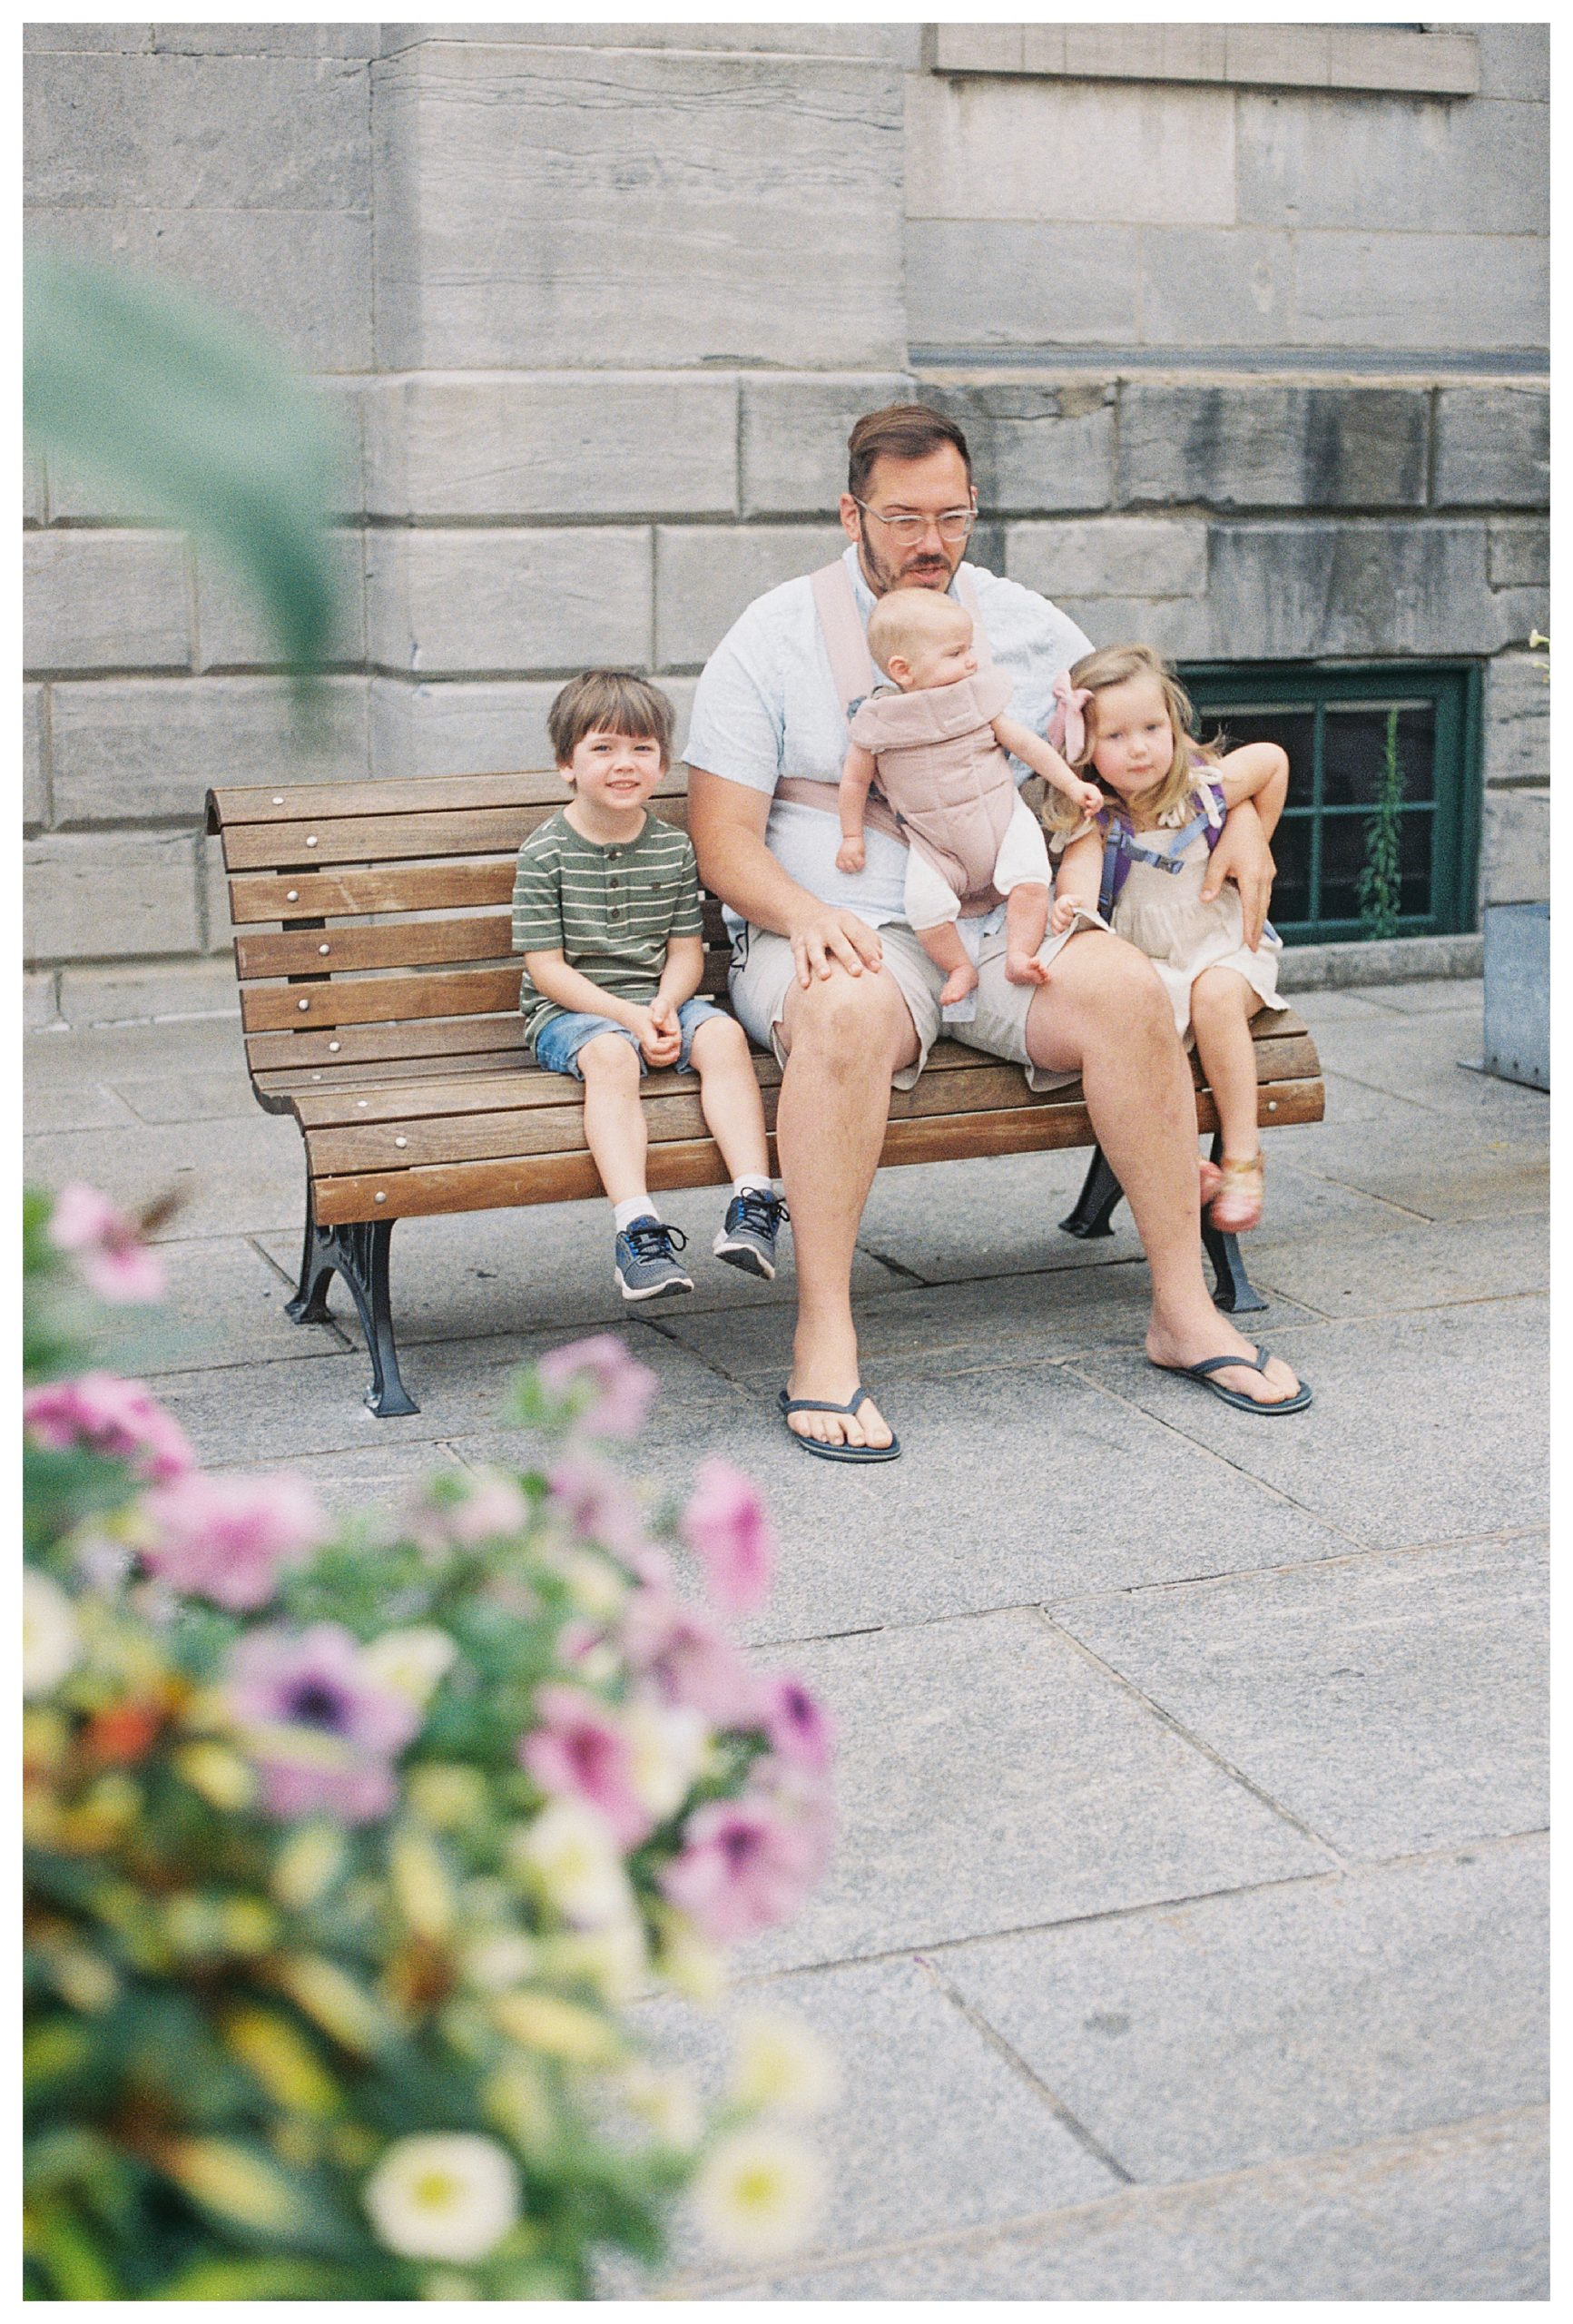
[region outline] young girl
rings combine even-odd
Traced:
[[[1192,740],[1190,703],[1163,660],[1148,646],[1109,647],[1082,658],[1056,689],[1061,702],[1049,733],[1073,767],[1095,774],[1106,798],[1091,829],[1078,826],[1065,846],[1056,883],[1052,927],[1069,927],[1077,911],[1098,903],[1113,930],[1152,958],[1174,1007],[1178,1030],[1191,1033],[1216,1104],[1223,1140],[1221,1178],[1210,1211],[1221,1232],[1246,1232],[1261,1221],[1263,1196],[1256,1069],[1249,1023],[1261,1006],[1282,1009],[1275,987],[1281,940],[1269,926],[1254,951],[1244,945],[1240,895],[1228,882],[1211,902],[1201,899],[1207,864],[1226,809],[1253,798],[1269,835],[1282,812],[1287,786],[1288,759],[1276,743],[1253,743],[1226,753]]]

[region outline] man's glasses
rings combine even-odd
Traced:
[[[942,541],[949,546],[965,542],[977,522],[977,511],[966,508],[946,510],[932,517],[917,514],[885,515],[853,497],[857,507],[884,526],[896,543],[905,546],[914,545],[926,536],[931,523],[935,526]]]

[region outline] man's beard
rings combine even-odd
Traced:
[[[865,579],[877,598],[899,587],[921,587],[941,590],[948,588],[961,560],[964,543],[953,558],[926,551],[905,568],[899,570],[895,565],[877,555],[866,527],[861,527],[859,547],[860,562]]]

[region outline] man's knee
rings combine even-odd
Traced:
[[[886,1056],[894,1067],[916,1053],[916,1034],[907,1005],[893,977],[885,971],[855,977],[839,968],[828,979],[815,979],[808,989],[795,988],[789,998],[784,1027],[790,1053],[796,1056],[811,1050],[817,1061],[829,1068],[866,1071],[874,1057]]]

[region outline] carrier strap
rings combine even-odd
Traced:
[[[1216,785],[1208,784],[1206,801],[1194,819],[1175,833],[1167,851],[1143,846],[1123,817],[1109,812],[1105,820],[1105,839],[1099,901],[1099,912],[1107,919],[1124,887],[1132,862],[1139,862],[1174,876],[1181,872],[1185,852],[1197,836],[1205,832],[1209,852],[1215,847],[1222,832],[1223,794]]]

